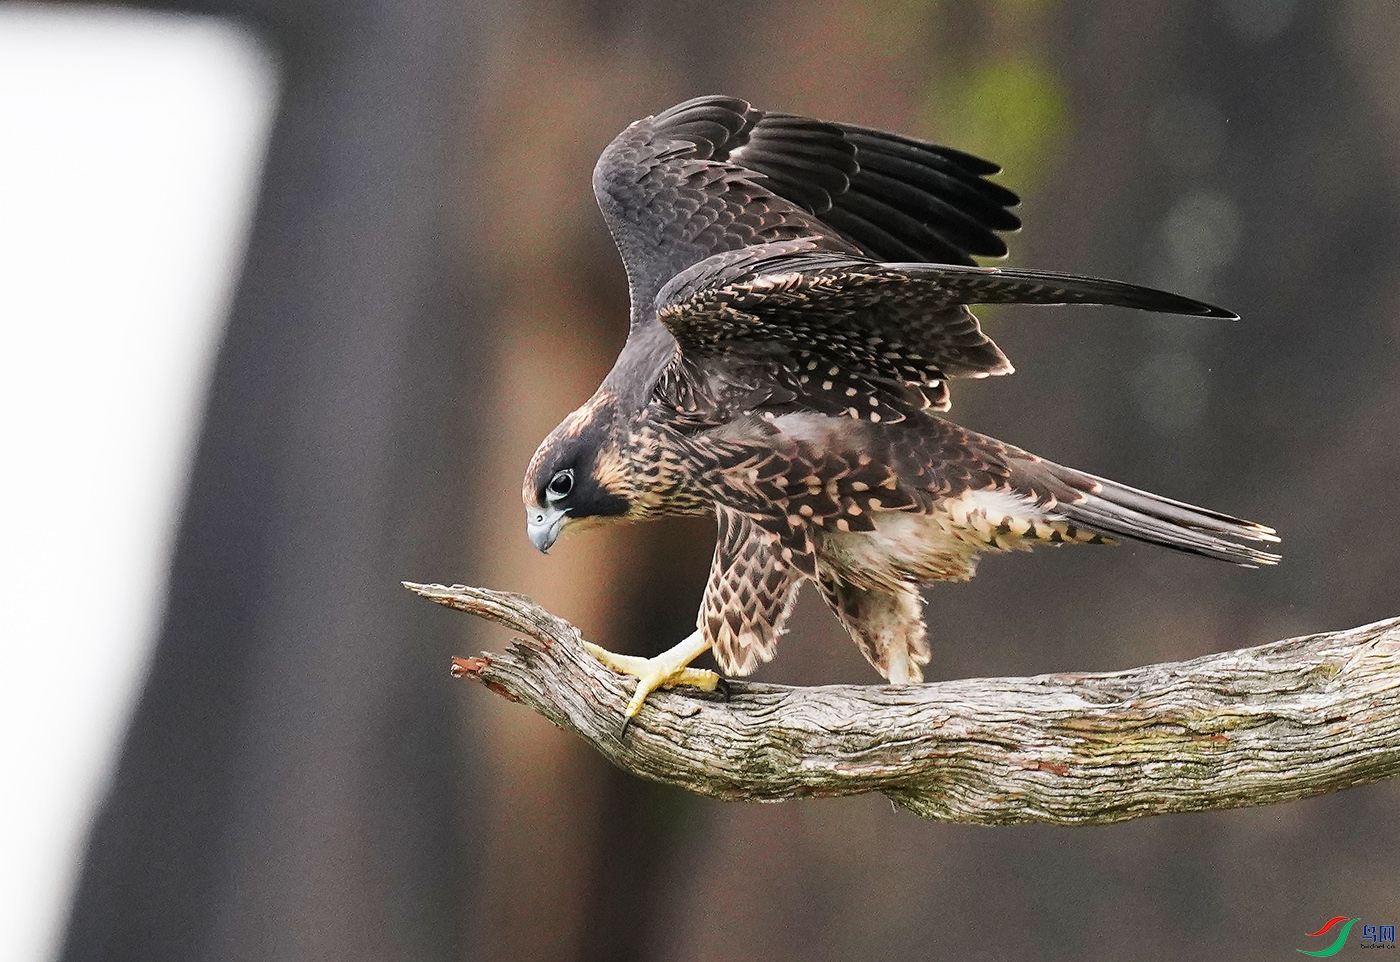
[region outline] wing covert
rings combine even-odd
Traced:
[[[1006,357],[982,329],[967,305],[994,303],[1113,305],[1169,313],[1234,319],[1232,312],[1174,294],[1121,282],[1060,273],[951,265],[883,263],[822,250],[802,239],[711,256],[673,278],[657,296],[657,317],[673,334],[691,363],[717,374],[735,366],[735,358],[768,359],[770,379],[803,396],[815,410],[885,421],[905,408],[894,388],[916,391],[939,411],[948,409],[947,378],[1001,375],[1014,370]]]

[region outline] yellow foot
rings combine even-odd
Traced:
[[[674,647],[653,658],[645,658],[617,654],[585,641],[585,649],[598,661],[618,672],[639,678],[635,692],[625,711],[626,718],[630,720],[638,713],[647,696],[658,688],[686,685],[709,691],[714,690],[719,681],[719,675],[712,671],[687,667],[688,663],[708,649],[709,645],[696,632]]]

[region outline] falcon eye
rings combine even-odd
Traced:
[[[572,490],[574,477],[572,469],[565,469],[555,474],[547,486],[547,492],[551,499],[567,497]]]

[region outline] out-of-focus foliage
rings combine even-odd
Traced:
[[[935,81],[929,85],[924,112],[926,128],[937,129],[939,136],[981,156],[994,158],[1012,178],[1018,192],[1032,191],[1061,139],[1068,135],[1069,116],[1062,83],[1050,65],[1032,57],[1021,59],[1009,57],[973,67],[966,75],[951,78],[947,85]]]

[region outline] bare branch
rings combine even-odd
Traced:
[[[877,791],[927,819],[989,824],[1100,824],[1154,814],[1269,804],[1328,793],[1400,774],[1400,620],[1113,673],[960,680],[908,686],[830,686],[797,688],[730,681],[727,694],[681,689],[654,693],[624,737],[619,732],[633,682],[600,665],[583,650],[578,630],[519,595],[471,587],[404,584],[426,598],[500,623],[525,635],[505,653],[453,660],[453,675],[472,678],[584,738],[618,766],[637,775],[720,798],[768,801],[807,796],[838,796]]]

